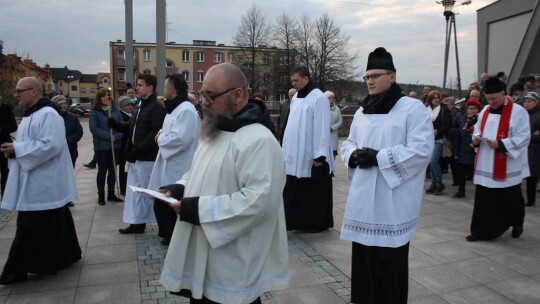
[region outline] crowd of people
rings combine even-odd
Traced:
[[[259,94],[249,95],[246,77],[238,67],[230,63],[218,64],[208,70],[199,93],[189,92],[186,80],[180,75],[167,75],[162,98],[156,91],[158,78],[150,74],[140,74],[135,85],[115,103],[107,89],[99,89],[88,119],[93,140],[94,160],[84,166],[98,169],[96,174],[97,204],[103,206],[107,202],[124,203],[123,221],[129,226],[118,229],[121,234],[145,233],[147,224],[157,222],[163,245],[169,246],[159,282],[170,292],[190,298],[192,303],[261,303],[260,295],[264,292],[288,288],[290,280],[286,231],[317,233],[334,227],[332,179],[336,169],[336,155],[348,169],[350,186],[340,238],[352,242],[351,301],[355,303],[407,303],[409,245],[416,231],[423,195],[442,195],[447,188],[443,183],[443,172],[451,172],[456,199],[466,197],[466,181],[473,180],[475,186],[474,207],[468,241],[490,240],[500,236],[512,226],[511,237],[518,238],[522,234],[526,206],[535,206],[540,168],[540,97],[531,77],[511,86],[507,95],[504,73],[496,76],[482,75],[480,82],[471,84],[465,101],[458,102],[448,94],[425,87],[420,100],[414,91],[406,96],[397,83],[397,74],[392,55],[381,46],[369,54],[364,77],[369,94],[353,118],[348,136],[340,147],[337,140],[344,121],[333,92],[320,90],[312,80],[309,69],[301,66],[292,70],[288,98],[282,102],[276,127]],[[78,157],[77,144],[84,133],[78,118],[67,111],[67,99],[62,95],[44,99],[42,84],[34,77],[24,77],[16,84],[15,97],[27,110],[18,126],[9,106],[0,107],[1,125],[2,208],[18,211],[16,235],[0,280],[0,285],[26,281],[28,273],[54,274],[82,257],[70,209],[79,198],[73,168]],[[142,195],[136,187],[158,191],[177,201],[167,202]],[[520,189],[523,179],[526,185],[526,201]],[[432,178],[430,186],[423,190],[426,177]],[[9,134],[16,131],[18,136],[14,141]]]

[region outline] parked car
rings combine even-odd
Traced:
[[[72,104],[69,108],[69,112],[73,114],[77,115],[81,117],[89,116],[90,112],[90,110],[80,104]]]

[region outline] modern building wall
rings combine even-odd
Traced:
[[[516,83],[521,75],[540,75],[540,57],[537,53],[540,49],[540,0],[499,0],[477,11],[478,43],[478,75],[484,72],[493,75],[501,71],[505,72],[508,76],[508,84]]]

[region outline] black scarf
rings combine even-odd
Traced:
[[[258,100],[254,100],[250,99],[247,105],[234,115],[233,119],[220,119],[218,123],[218,129],[223,131],[234,132],[243,127],[255,123],[259,123],[263,125],[269,129],[276,136],[275,128],[268,111],[264,103]]]
[[[171,114],[174,110],[177,107],[183,102],[189,100],[187,92],[182,92],[172,99],[170,100],[166,100],[164,101],[164,105],[168,114]]]
[[[395,83],[393,83],[390,88],[386,91],[382,93],[373,96],[369,95],[365,98],[363,105],[363,114],[388,114],[390,111],[400,98],[404,96],[401,92],[400,87]]]
[[[58,107],[52,102],[49,99],[45,98],[41,98],[38,102],[28,109],[23,115],[23,117],[27,117],[31,115],[41,109],[45,107],[49,106],[58,111]]]
[[[298,91],[297,96],[297,98],[305,98],[314,88],[315,90],[315,86],[310,80],[302,89]]]

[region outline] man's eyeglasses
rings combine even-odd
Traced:
[[[197,92],[202,96],[202,100],[206,100],[208,103],[213,104],[215,99],[233,90],[238,89],[235,87],[228,89],[220,93],[212,94],[213,95],[208,95],[207,92],[203,91],[202,91]]]
[[[370,80],[371,79],[375,80],[381,76],[385,75],[389,75],[392,74],[391,71],[390,73],[376,74],[367,75],[363,77],[364,81],[366,81],[366,82]]]
[[[22,93],[26,91],[32,90],[34,88],[28,88],[26,89],[16,89],[14,92],[14,94],[18,94]]]

